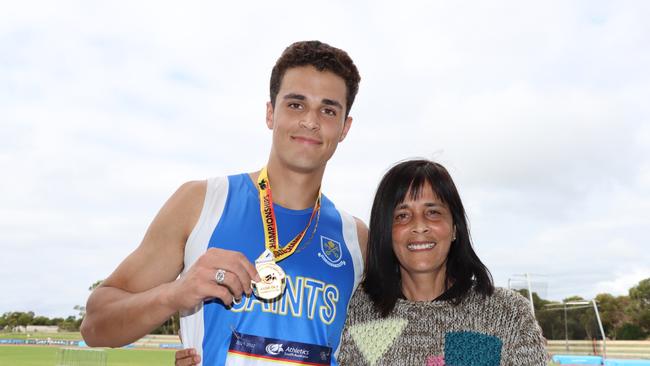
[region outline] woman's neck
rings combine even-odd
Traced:
[[[430,301],[434,300],[444,293],[447,289],[446,272],[444,266],[443,268],[434,273],[409,273],[401,267],[401,287],[403,295],[409,300],[414,301]]]

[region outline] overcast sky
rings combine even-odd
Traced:
[[[650,1],[337,1],[331,2],[237,1],[173,2],[151,1],[5,1],[0,12],[0,313],[31,310],[43,316],[75,315],[74,306],[85,304],[90,284],[107,276],[139,243],[147,227],[165,200],[185,181],[260,169],[267,159],[272,134],[263,123],[270,71],[279,54],[294,40],[318,39],[347,50],[363,75],[360,90],[351,112],[354,126],[328,166],[322,190],[341,207],[367,221],[376,184],[391,164],[408,157],[430,157],[446,165],[457,183],[468,212],[476,251],[493,273],[497,285],[504,286],[518,274],[531,273],[544,298],[558,300],[575,294],[588,298],[604,292],[621,295],[650,274],[647,232],[650,224]]]

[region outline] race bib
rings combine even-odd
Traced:
[[[317,345],[257,336],[233,332],[225,364],[228,366],[244,366],[289,365],[330,365],[331,361],[331,347]]]

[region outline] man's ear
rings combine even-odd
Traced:
[[[348,116],[344,122],[344,126],[340,137],[338,142],[342,142],[345,138],[352,124],[353,120],[354,119],[350,116]]]
[[[274,109],[272,104],[269,100],[266,105],[266,124],[268,128],[272,130],[273,128],[273,115]]]

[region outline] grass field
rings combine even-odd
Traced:
[[[44,346],[0,346],[0,365],[13,366],[55,366],[57,358],[58,347]],[[143,366],[166,365],[174,365],[174,350],[146,350],[124,349],[107,349],[107,366]]]
[[[5,366],[55,366],[59,349],[59,347],[53,346],[42,346],[8,345],[6,346],[0,346],[0,365]],[[139,349],[106,349],[107,361],[107,366],[143,366],[166,365],[173,365],[174,355],[174,350],[153,349],[149,350]],[[48,338],[60,340],[81,340],[82,338],[79,332],[43,333],[34,333],[30,334],[18,333],[8,333],[0,332],[0,338],[11,339],[46,339]]]

